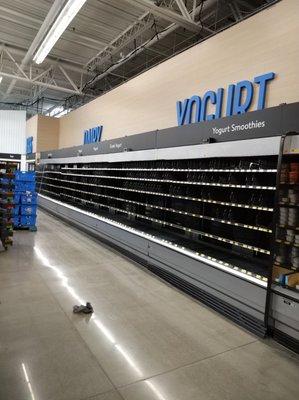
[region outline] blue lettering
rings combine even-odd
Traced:
[[[217,91],[216,96],[216,104],[215,119],[221,118],[222,107],[223,99],[224,90],[223,88],[219,88]]]
[[[193,105],[195,105],[195,109],[194,122],[200,122],[201,104],[201,98],[198,96],[192,96],[189,100],[187,117],[186,122],[188,124],[190,124],[192,122],[193,118],[192,119],[193,113]]]
[[[103,129],[103,125],[102,125],[97,128],[99,128],[97,142],[100,142],[102,134]]]
[[[213,91],[210,91],[206,92],[203,98],[202,104],[201,117],[201,121],[207,121],[215,119],[215,115],[213,114],[206,115],[207,103],[210,99],[210,101],[212,104],[216,104],[216,93]]]
[[[251,104],[253,96],[253,86],[251,82],[247,80],[243,80],[245,81],[238,82],[235,88],[234,100],[233,111],[234,114],[242,114],[246,112],[249,108]],[[246,96],[243,102],[242,101],[243,93]]]
[[[219,87],[216,91],[207,91],[202,98],[199,95],[195,95],[182,101],[177,101],[176,105],[178,126],[194,122],[209,121],[223,117],[222,116],[223,109],[224,89]],[[259,85],[259,90],[257,104],[257,110],[262,110],[265,106],[265,101],[267,86],[269,81],[275,78],[275,72],[269,72],[269,73],[255,77],[253,82],[245,80],[239,82],[235,84],[230,84],[227,89],[226,104],[225,115],[229,116],[246,113],[250,108],[253,100],[254,90],[255,87],[253,83]],[[208,102],[215,106],[215,112],[207,115]]]
[[[84,144],[87,144],[88,142],[88,130],[85,130],[84,133]]]
[[[189,101],[189,99],[185,99],[183,103],[181,101],[177,101],[176,106],[177,112],[177,116],[178,126],[182,126],[184,124],[187,110]]]
[[[93,143],[97,142],[98,132],[98,127],[94,128],[93,127],[91,131],[92,133],[92,141]]]
[[[227,101],[226,112],[226,116],[232,116],[233,114],[233,100],[234,96],[235,86],[234,84],[230,84],[228,88]]]
[[[101,125],[84,131],[84,144],[86,144],[98,142],[101,140],[102,130],[103,132],[103,126]]]
[[[32,154],[33,152],[33,137],[31,136],[32,137],[28,137],[26,140],[26,154]]]
[[[275,73],[273,72],[271,72],[266,74],[258,76],[254,78],[254,83],[259,84],[259,92],[258,99],[257,110],[260,110],[264,108],[265,106],[265,102],[266,92],[267,82],[275,78]]]

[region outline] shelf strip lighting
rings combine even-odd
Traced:
[[[44,195],[39,194],[40,197],[69,209],[91,217],[108,224],[119,228],[125,230],[130,233],[143,237],[151,241],[156,243],[192,258],[205,263],[219,269],[253,283],[265,288],[267,287],[267,278],[260,275],[255,275],[246,270],[217,259],[208,256],[203,253],[199,253],[185,248],[185,247],[176,245],[173,243],[164,239],[159,238],[154,235],[149,234],[113,220],[81,209],[77,207],[67,204]]]
[[[206,169],[187,169],[165,168],[107,168],[109,167],[96,168],[82,167],[84,168],[68,167],[63,167],[60,169],[65,170],[95,170],[99,171],[103,170],[120,171],[157,171],[162,172],[160,171],[175,172],[223,172],[228,173],[232,172],[241,173],[276,173],[278,169],[212,169],[214,168]]]
[[[42,178],[45,179],[54,180],[60,182],[65,182],[80,185],[91,186],[123,191],[147,194],[152,195],[161,196],[180,199],[192,201],[208,203],[241,208],[250,209],[255,209],[257,210],[273,212],[273,208],[266,207],[239,203],[224,202],[210,199],[198,198],[190,197],[188,196],[174,195],[161,192],[153,192],[147,191],[128,188],[117,187],[106,185],[87,183],[75,181],[65,180],[66,179],[61,180],[56,178],[44,177]],[[62,187],[57,185],[56,187]]]
[[[82,177],[90,178],[113,179],[136,181],[156,182],[159,183],[183,184],[192,185],[208,186],[223,187],[232,188],[253,189],[270,190],[274,190],[277,188],[270,186],[249,185],[231,184],[220,183],[208,182],[186,181],[165,180],[161,179],[148,178],[134,177],[122,177],[103,175],[79,174],[68,173],[63,175]]]
[[[187,215],[193,217],[217,222],[243,228],[255,230],[268,233],[272,233],[271,229],[264,227],[255,226],[227,220],[211,217],[204,215],[193,213],[178,210],[171,208],[164,207],[156,205],[149,203],[145,203],[118,197],[106,195],[98,193],[89,192],[75,189],[63,186],[61,186],[58,188],[78,192],[92,196],[101,197],[129,203],[162,210],[183,215]],[[50,192],[54,194],[56,193]],[[44,190],[46,189],[41,189]]]
[[[226,238],[218,236],[202,231],[200,231],[165,221],[155,218],[148,217],[144,215],[125,210],[120,208],[105,204],[83,199],[75,196],[64,194],[64,196],[79,200],[82,202],[92,204],[101,207],[108,208],[130,215],[151,221],[165,226],[169,226],[187,232],[194,233],[200,236],[207,237],[212,239],[234,245],[238,247],[244,248],[250,250],[265,254],[270,255],[270,251],[254,246],[249,245],[239,242]]]

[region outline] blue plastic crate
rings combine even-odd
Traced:
[[[36,186],[35,182],[34,182],[16,181],[15,187],[15,191],[18,192],[35,192]]]
[[[36,177],[36,173],[31,171],[28,172],[24,171],[16,171],[15,173],[15,177],[16,181],[31,182],[35,182]]]
[[[36,224],[36,216],[30,215],[22,215],[20,218],[20,226],[26,227],[27,226],[35,226]]]
[[[21,192],[15,192],[14,195],[14,204],[20,204],[21,200]]]
[[[13,219],[13,223],[14,227],[18,227],[20,224],[20,217],[18,216],[14,216]]]
[[[23,185],[21,183],[17,182],[16,183],[15,188],[15,192],[20,193],[23,191]]]
[[[21,214],[22,216],[24,215],[28,216],[29,215],[36,215],[37,211],[37,206],[35,205],[23,205],[21,206],[20,207]]]
[[[19,215],[20,211],[20,206],[19,205],[15,205],[14,207],[14,211],[13,212],[14,216],[15,216]]]
[[[23,184],[21,182],[17,181],[16,180],[15,187],[15,192],[22,192],[23,188]]]
[[[37,203],[37,194],[35,193],[30,193],[26,194],[22,194],[21,197],[21,204],[25,205],[27,204],[36,205]]]

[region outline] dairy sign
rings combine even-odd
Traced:
[[[246,113],[252,105],[253,97],[257,98],[256,110],[261,110],[265,108],[265,101],[268,87],[270,82],[275,79],[275,72],[269,72],[262,75],[257,76],[251,80],[243,80],[234,84],[228,85],[227,89],[219,88],[215,91],[209,90],[202,96],[194,95],[176,103],[177,121],[179,126],[185,125],[196,122],[209,121],[217,119],[226,116],[242,114]],[[226,93],[226,101],[223,100]]]
[[[93,143],[100,142],[102,134],[103,128],[102,124],[101,126],[94,127],[86,130],[83,133],[83,142],[84,144],[88,144]]]

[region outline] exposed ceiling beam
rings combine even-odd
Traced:
[[[148,11],[141,16],[132,24],[127,27],[120,35],[109,43],[104,49],[97,53],[97,55],[91,58],[86,65],[87,69],[92,71],[95,70],[104,70],[110,65],[114,55],[118,54],[127,46],[134,41],[144,32],[150,29],[155,21],[154,16],[152,12]],[[203,10],[201,5],[189,12],[192,12],[192,16],[187,12],[191,21],[195,17],[200,10]],[[209,34],[215,32],[213,30],[203,26],[199,29],[208,32]],[[156,37],[159,39],[163,37],[159,32]],[[149,46],[146,46],[148,49],[153,42],[151,42]],[[178,24],[174,26],[178,29]],[[210,4],[213,4],[213,1],[210,1]],[[167,32],[172,32],[172,30],[168,31],[168,26]]]
[[[128,78],[123,74],[119,74],[111,72],[109,72],[109,75],[124,79]]]
[[[87,76],[94,76],[94,74],[89,73],[82,69],[75,66],[69,66],[68,64],[59,62],[55,59],[49,66],[49,62],[44,66],[38,66],[32,63],[25,66],[22,70],[12,54],[16,53],[19,56],[24,56],[25,52],[18,49],[13,49],[12,53],[9,48],[3,44],[0,47],[0,75],[13,78],[13,81],[26,82],[33,85],[28,89],[30,97],[35,97],[40,95],[42,91],[47,90],[48,87],[53,89],[58,87],[67,89],[68,90],[57,89],[61,92],[69,93],[69,83],[74,90],[72,93],[82,95],[80,87],[82,87]],[[4,93],[10,86],[5,84],[0,95],[3,101],[7,98],[6,92]],[[13,87],[10,93],[10,97],[15,96],[15,91]],[[27,78],[26,81],[17,79],[19,77]],[[28,93],[24,93],[24,98],[28,98]],[[68,73],[72,71],[72,76]],[[89,94],[83,94],[89,97]],[[49,86],[54,83],[53,87]],[[83,80],[83,75],[86,78]]]
[[[6,19],[12,22],[38,30],[41,25],[42,25],[43,21],[42,19],[39,19],[6,7],[0,6],[1,15],[0,19]],[[95,44],[97,48],[102,47],[107,45],[107,42],[96,39],[77,32],[68,29],[63,33],[64,37],[71,37],[74,39],[85,40]],[[20,19],[18,19],[9,17],[9,20],[5,13],[7,13],[16,17]],[[28,24],[24,23],[24,20],[28,21]],[[61,5],[63,0],[60,0]]]
[[[13,79],[17,81],[21,81],[26,82],[32,85],[35,85],[45,87],[54,90],[71,94],[77,94],[81,96],[82,92],[76,90],[50,84],[46,82],[36,81],[32,79],[23,77],[24,76],[17,76],[13,74],[4,72],[1,71],[1,76]]]
[[[144,32],[151,28],[154,22],[154,18],[152,13],[146,12],[130,25],[114,39],[102,50],[89,60],[86,66],[88,70],[93,70],[106,62],[110,62],[112,56],[120,52],[122,48],[126,46],[134,40]]]
[[[189,13],[183,0],[175,0],[183,16],[187,19],[191,21],[192,21],[191,15]]]
[[[49,28],[53,23],[55,19],[61,10],[64,3],[59,0],[55,0],[39,30],[31,44],[20,65],[19,69],[22,71],[27,64],[31,61],[34,54],[47,32]],[[14,87],[16,83],[15,77],[11,82],[6,92],[5,98],[10,94]]]
[[[243,18],[240,10],[238,6],[236,1],[229,1],[228,4],[231,10],[236,22],[240,21]]]
[[[151,47],[151,46],[170,34],[175,31],[179,26],[174,23],[168,26],[164,31],[160,33],[154,38],[149,42],[144,43],[137,49],[128,54],[123,60],[117,60],[114,65],[113,65],[105,71],[97,76],[92,83],[94,83],[102,79],[109,74],[110,74],[116,69],[146,49]],[[202,22],[207,19],[214,15],[214,6],[217,2],[217,0],[210,0],[209,5],[209,12],[206,12],[204,16],[201,18]],[[194,13],[192,10],[192,14],[193,14],[195,18],[202,9],[201,4],[195,8]],[[207,28],[208,33],[216,33],[208,28]],[[101,66],[101,61],[99,58],[99,62]]]
[[[143,44],[137,49],[133,51],[126,56],[124,60],[119,60],[107,70],[97,76],[93,81],[94,83],[102,79],[109,74],[131,59],[151,46],[171,33],[175,31],[179,27],[174,23],[167,27],[164,31],[160,33],[154,38],[149,42]],[[202,19],[202,21],[210,17],[214,14],[214,10],[205,15]],[[194,14],[195,16],[201,11],[201,6],[197,6]],[[213,6],[217,0],[211,0],[210,7],[213,8]]]
[[[195,18],[195,12],[196,8],[197,0],[193,0],[192,16],[193,21]]]
[[[153,2],[149,0],[122,0],[127,2],[146,11],[149,11],[155,15],[168,21],[176,24],[190,31],[194,32],[198,32],[202,29],[198,24],[191,20],[166,7],[158,6]]]
[[[59,59],[49,56],[48,55],[47,60],[50,64],[51,63],[55,62],[61,65],[67,70],[75,72],[80,74],[84,74],[89,76],[93,76],[94,74],[81,67],[79,64],[75,63],[74,64],[64,60],[65,59]],[[26,53],[26,51],[19,48],[16,48],[5,43],[3,45],[4,49],[5,48],[12,54],[19,55],[17,56],[23,57]],[[40,66],[36,66],[36,68],[41,69],[41,67]]]
[[[93,50],[98,50],[99,46],[101,45],[99,42],[91,40],[91,39],[83,35],[74,33],[73,34],[69,33],[69,34],[64,35],[64,40],[71,43],[75,44],[79,44]],[[0,14],[0,20],[11,22],[23,27],[27,28],[32,29],[33,27],[31,23],[22,21],[18,21],[13,17],[11,17],[7,15]]]
[[[79,92],[80,91],[79,89],[72,79],[63,68],[62,66],[59,66],[59,68],[65,77],[74,89],[74,90]]]
[[[1,76],[8,78],[12,78],[15,82],[20,81],[30,84],[31,97],[39,96],[42,92],[48,88],[62,92],[80,95],[82,94],[78,84],[77,86],[73,80],[65,70],[57,62],[45,69],[30,66],[26,66],[23,70],[10,53],[5,46],[1,45],[0,61],[1,60],[0,66]],[[12,69],[7,62],[7,59],[13,65]],[[58,69],[62,74],[56,74]],[[69,88],[69,84],[72,86],[73,90]],[[4,59],[4,54],[9,58]],[[62,75],[66,79],[61,80]],[[82,84],[82,80],[80,78],[80,85]],[[6,96],[4,95],[4,101]]]

